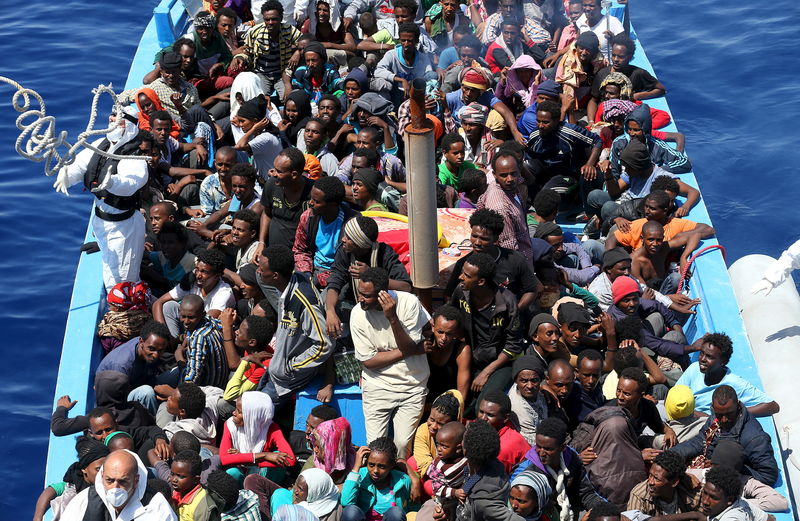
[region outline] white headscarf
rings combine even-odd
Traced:
[[[307,483],[308,493],[306,501],[298,503],[298,505],[310,511],[319,518],[328,515],[338,506],[339,502],[340,494],[331,477],[321,469],[316,468],[312,468],[304,471],[300,474]]]
[[[232,446],[242,453],[253,453],[262,451],[266,441],[267,432],[272,422],[274,411],[274,406],[270,397],[265,393],[258,391],[250,391],[241,394],[242,406],[243,428],[238,428],[230,417],[226,422],[232,439]]]
[[[124,127],[121,133],[118,133],[117,128],[106,134],[106,138],[112,143],[108,150],[111,154],[135,138],[139,132],[139,128],[136,122],[136,110],[132,107],[125,107],[123,110],[123,114],[128,116],[128,118],[123,117],[124,121]]]
[[[240,105],[236,98],[236,94],[240,93],[245,102],[255,98],[264,93],[263,82],[258,74],[251,72],[242,72],[236,76],[233,82],[230,93],[230,101],[231,107],[229,116],[234,117],[238,112]]]

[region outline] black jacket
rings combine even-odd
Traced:
[[[755,479],[771,486],[775,484],[779,476],[778,467],[774,455],[773,448],[770,436],[764,431],[756,418],[750,415],[746,408],[740,404],[740,414],[732,429],[728,432],[719,431],[710,444],[705,456],[710,458],[717,443],[724,438],[736,441],[743,447],[745,462],[744,474],[749,474]],[[715,418],[713,411],[700,432],[694,437],[676,445],[672,450],[680,454],[687,462],[699,455],[704,454],[706,434]]]

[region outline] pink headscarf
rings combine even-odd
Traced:
[[[519,95],[526,107],[530,107],[536,98],[538,87],[536,82],[537,74],[535,71],[542,71],[541,66],[529,55],[523,54],[514,61],[508,71],[506,81],[503,87],[503,95],[508,99],[512,98],[514,94]],[[519,69],[533,69],[534,71],[527,85],[523,84],[518,75]]]
[[[320,423],[315,430],[315,443],[322,451],[324,455],[324,463],[315,458],[315,466],[329,474],[333,472],[352,468],[355,458],[355,453],[351,441],[351,426],[345,418],[342,417]]]

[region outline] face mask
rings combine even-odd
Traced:
[[[124,134],[125,130],[125,126],[117,126],[113,131],[106,133],[106,138],[112,143],[116,143],[120,141]]]
[[[119,508],[127,501],[128,497],[128,491],[123,488],[113,488],[106,491],[106,500],[108,504],[115,508]]]

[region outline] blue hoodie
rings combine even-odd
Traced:
[[[625,126],[626,130],[628,121],[634,121],[638,123],[644,132],[651,160],[654,164],[673,174],[681,174],[690,172],[692,168],[691,164],[685,152],[679,152],[669,146],[666,142],[651,135],[652,127],[652,121],[650,113],[650,107],[646,104],[641,104],[632,111],[625,119]],[[616,138],[612,144],[610,157],[612,172],[615,178],[619,178],[621,174],[621,167],[619,159],[621,153],[631,139],[627,132]]]

